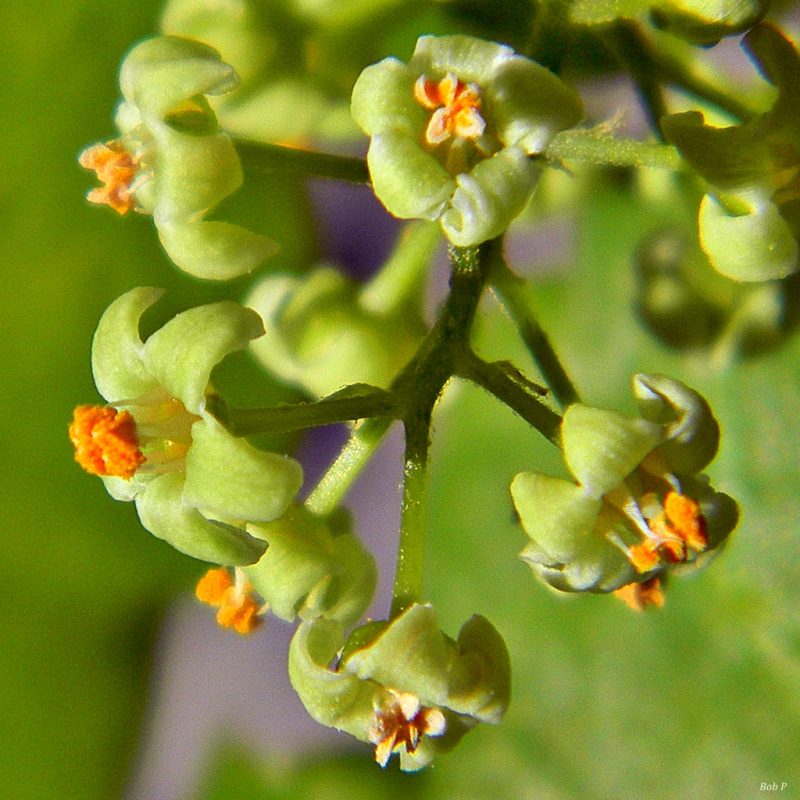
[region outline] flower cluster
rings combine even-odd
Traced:
[[[374,194],[395,217],[423,220],[407,227],[378,274],[361,286],[328,263],[297,263],[250,286],[244,304],[221,300],[180,312],[143,339],[140,321],[163,293],[147,286],[133,289],[110,304],[98,324],[92,347],[92,375],[105,404],[77,406],[69,433],[79,465],[102,480],[112,497],[134,503],[143,527],[178,550],[212,565],[196,585],[196,599],[216,609],[217,623],[245,636],[260,628],[268,614],[297,625],[289,650],[289,679],[312,718],[370,745],[381,768],[397,755],[401,771],[419,771],[480,723],[500,723],[510,699],[510,660],[502,635],[485,618],[475,614],[452,639],[440,629],[434,608],[422,600],[425,502],[432,418],[444,389],[453,378],[474,381],[561,448],[571,480],[528,471],[515,475],[509,491],[529,541],[521,555],[540,579],[561,591],[614,593],[636,610],[664,603],[664,577],[705,565],[723,545],[738,520],[737,505],[702,474],[719,447],[719,428],[708,404],[697,392],[661,374],[639,374],[632,383],[640,414],[634,418],[583,404],[503,262],[500,237],[527,206],[547,158],[563,163],[609,146],[614,137],[572,130],[584,114],[577,94],[545,67],[503,45],[463,35],[421,36],[407,65],[391,57],[365,68],[352,87],[352,117],[370,139],[367,164]],[[168,35],[137,44],[122,63],[118,139],[88,147],[79,160],[101,180],[87,198],[124,214],[134,210],[152,215],[160,240],[173,262],[195,277],[228,280],[252,271],[274,250],[272,241],[230,222],[213,219],[244,180],[232,135],[255,134],[238,152],[291,175],[369,180],[362,160],[268,144],[276,130],[308,131],[320,117],[319,104],[292,129],[292,106],[259,120],[272,103],[293,93],[294,79],[266,75],[282,51],[272,33],[285,14],[300,42],[309,41],[318,19],[338,20],[340,37],[380,12],[355,0],[268,4],[242,0],[198,6],[191,0],[170,0],[163,18]],[[799,196],[795,95],[800,63],[793,46],[766,24],[751,32],[745,42],[780,92],[772,111],[732,129],[711,129],[696,115],[666,118],[665,133],[712,188],[699,212],[702,246],[720,270],[742,281],[781,277],[796,269]],[[374,559],[359,539],[342,499],[392,423],[402,424],[406,436],[400,545],[389,617],[362,622],[379,580]],[[753,23],[763,6],[755,0],[726,13],[727,4],[647,0],[599,4],[575,1],[563,17],[591,27],[623,17],[644,18],[703,42]],[[510,362],[484,362],[472,348],[475,321],[485,289],[494,289],[565,412],[559,417],[542,390]],[[304,472],[296,460],[255,446],[240,434],[277,434],[345,422],[351,437],[316,486],[300,501]],[[234,408],[212,390],[213,371],[229,354],[245,349],[287,393],[298,387],[312,399],[262,408]],[[450,242],[451,288],[432,325],[425,322],[426,279],[443,236]],[[675,165],[674,147],[629,142],[613,150],[607,163],[635,164],[642,151]],[[244,91],[232,66],[203,41],[219,42],[244,69]],[[295,105],[327,92],[307,85]]]

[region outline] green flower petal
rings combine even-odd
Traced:
[[[445,234],[453,244],[464,247],[478,244],[501,234],[524,209],[534,188],[539,170],[521,150],[515,147],[507,147],[490,158],[480,162],[470,173],[459,174],[456,178],[457,187],[448,207],[439,220]]]
[[[120,75],[120,84],[124,98],[139,107],[145,117],[161,119],[170,111],[196,95],[225,93],[238,86],[238,78],[233,67],[223,62],[215,50],[194,40],[169,36],[155,38],[145,41],[133,48],[122,65]]]
[[[168,394],[180,400],[191,413],[200,414],[205,406],[205,393],[212,369],[228,354],[245,346],[252,339],[262,334],[263,328],[259,317],[255,312],[229,300],[190,309],[177,315],[149,338],[143,347],[143,359],[149,371]]]
[[[583,107],[579,96],[551,72],[538,64],[525,58],[516,57],[503,63],[492,80],[486,87],[486,97],[488,112],[501,140],[507,145],[517,146],[527,154],[542,153],[555,134],[578,123],[583,115]]]
[[[450,677],[448,696],[448,707],[457,712],[485,722],[499,723],[507,708],[510,700],[511,674],[509,655],[504,640],[488,619],[476,614],[462,626],[457,641],[459,656]]]
[[[104,485],[110,496],[116,500],[124,502],[131,502],[144,487],[145,481],[143,481],[135,475],[132,479],[128,480],[112,476],[101,476]]]
[[[153,534],[169,543],[177,550],[195,558],[213,563],[232,566],[252,563],[260,558],[265,548],[264,543],[251,537],[244,530],[205,518],[194,508],[183,500],[183,475],[179,473],[167,473],[156,477],[137,495],[135,502],[142,525]]]
[[[457,655],[452,642],[446,638],[439,628],[435,611],[430,605],[414,604],[390,623],[372,643],[350,654],[344,665],[345,670],[363,680],[371,679],[385,686],[417,695],[425,705],[448,706],[449,676]]]
[[[356,123],[366,135],[373,135],[391,129],[395,129],[412,137],[418,136],[424,129],[427,112],[414,98],[414,85],[418,74],[406,65],[393,58],[387,58],[377,64],[367,67],[359,76],[354,86],[351,101],[351,112]]]
[[[249,521],[269,521],[277,518],[284,513],[302,485],[303,475],[302,468],[295,460],[282,455],[258,450],[244,440],[235,438],[213,418],[208,416],[192,425],[192,443],[186,455],[185,501],[199,508],[206,516]]]
[[[546,553],[548,563],[567,563],[576,558],[586,538],[592,536],[602,504],[602,499],[589,497],[581,487],[565,480],[530,472],[517,474],[511,484],[510,490],[514,504],[524,529],[537,546]]]
[[[153,132],[156,140],[155,189],[155,204],[153,212],[156,216],[156,221],[183,220],[208,211],[241,186],[243,178],[240,162],[234,146],[228,136],[223,134],[205,135],[193,135],[161,125]]]
[[[599,498],[620,483],[631,473],[647,454],[664,439],[661,427],[643,419],[630,419],[613,411],[594,408],[580,404],[573,404],[565,411],[561,429],[564,458],[569,470],[590,496]]]
[[[698,220],[701,246],[715,269],[723,275],[738,281],[762,281],[784,278],[798,269],[798,245],[787,223],[773,203],[766,201],[751,204],[749,213],[736,216],[731,215],[710,195],[706,195],[701,203]]]
[[[321,724],[345,731],[362,741],[369,741],[369,730],[373,716],[372,700],[381,690],[374,682],[361,680],[347,671],[329,669],[330,665],[345,641],[343,627],[335,621],[320,618],[302,623],[298,628],[290,644],[288,660],[289,676],[293,687],[311,717]]]
[[[413,137],[400,130],[393,129],[380,132],[372,137],[367,159],[374,191],[376,195],[390,213],[402,219],[421,218],[432,220],[437,219],[454,190],[456,184],[454,179],[432,154],[425,151]]]
[[[423,36],[419,38],[414,52],[409,64],[416,74],[427,74],[435,78],[443,77],[447,72],[452,72],[465,82],[474,82],[480,85],[488,83],[493,77],[496,71],[509,60],[517,57],[510,47],[464,35],[452,35],[450,36]]]
[[[91,360],[94,380],[100,394],[108,401],[129,400],[145,394],[157,387],[157,382],[150,374],[142,358],[142,343],[139,332],[139,322],[142,314],[162,296],[164,290],[147,287],[140,287],[127,292],[112,303],[106,310],[100,320],[93,339]]]
[[[656,452],[663,453],[673,472],[693,474],[707,466],[717,453],[720,435],[719,426],[707,401],[696,392],[680,382],[659,374],[639,374],[633,377],[633,390],[642,415],[651,422],[665,425],[665,442],[656,448]]]
[[[276,252],[277,246],[272,240],[234,224],[218,221],[165,221],[156,216],[155,220],[160,240],[164,249],[177,266],[195,277],[211,280],[228,280],[251,272]]]

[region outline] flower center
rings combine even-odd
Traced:
[[[387,764],[392,752],[398,751],[403,747],[408,754],[414,754],[423,735],[439,736],[444,733],[446,724],[444,716],[438,708],[422,706],[418,698],[414,694],[398,692],[388,689],[388,695],[379,700],[375,706],[375,715],[369,731],[369,739],[375,746],[375,759],[383,768]]]
[[[70,438],[75,448],[75,460],[90,474],[119,477],[129,481],[138,472],[161,473],[183,469],[185,455],[191,444],[191,426],[200,418],[188,412],[180,401],[158,390],[131,401],[121,401],[105,406],[82,405],[75,409],[74,417],[69,429]]]
[[[104,144],[99,143],[86,148],[79,157],[79,164],[86,169],[93,170],[103,185],[93,189],[86,195],[89,202],[108,205],[122,216],[135,207],[133,183],[139,171],[139,159],[128,151],[121,141],[114,140]]]
[[[75,409],[73,420],[69,428],[69,436],[75,448],[75,459],[88,473],[100,476],[114,476],[129,480],[146,460],[140,449],[135,421],[129,411],[121,411],[109,406],[82,405]]]
[[[702,515],[698,501],[674,491],[668,491],[664,498],[662,511],[646,521],[649,531],[643,542],[630,548],[628,552],[629,560],[641,574],[656,568],[663,560],[672,563],[686,562],[692,554],[704,551],[708,544],[705,519]]]
[[[425,108],[434,111],[425,130],[425,141],[432,146],[439,145],[453,136],[474,141],[483,135],[486,124],[480,112],[481,100],[481,90],[475,83],[466,84],[452,73],[447,73],[439,82],[422,75],[417,80],[414,87],[414,97]]]

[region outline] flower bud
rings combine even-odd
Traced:
[[[267,551],[257,563],[243,569],[253,588],[267,603],[272,613],[284,620],[291,621],[299,615],[303,620],[322,616],[348,627],[359,619],[372,600],[377,578],[374,560],[351,531],[351,521],[346,513],[335,518],[323,519],[314,515],[302,506],[294,505],[278,520],[247,527],[250,534],[267,543]]]
[[[800,57],[792,42],[775,27],[765,23],[753,28],[742,40],[756,66],[778,90],[777,99],[769,111],[735,126],[720,128],[705,124],[703,115],[695,111],[666,116],[661,123],[666,138],[680,150],[682,156],[714,189],[703,198],[699,212],[700,242],[711,262],[721,273],[738,281],[759,281],[780,279],[797,270],[799,265],[797,240],[800,235],[800,196],[796,179],[800,158],[797,142],[800,128],[796,111],[800,94]]]
[[[262,316],[266,334],[251,346],[254,354],[271,372],[319,397],[328,395],[347,385],[360,383],[387,388],[397,373],[413,355],[424,332],[423,323],[417,315],[404,312],[386,314],[369,311],[360,304],[357,285],[333,268],[322,266],[304,277],[268,276],[257,286],[246,302]]]

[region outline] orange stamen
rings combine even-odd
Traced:
[[[702,515],[699,504],[692,498],[670,491],[664,498],[664,512],[674,531],[686,544],[689,548],[697,552],[703,551],[708,544],[705,519]]]
[[[223,602],[224,592],[233,585],[233,581],[229,571],[223,567],[208,570],[198,583],[195,590],[195,594],[198,600],[213,606],[219,606]]]
[[[260,608],[251,595],[252,586],[245,580],[239,585],[235,584],[228,569],[222,567],[209,570],[199,581],[195,590],[196,597],[203,602],[219,608],[216,618],[219,625],[230,628],[243,635],[253,632],[263,621]]]
[[[634,610],[640,612],[649,606],[663,607],[665,600],[659,577],[654,577],[643,582],[626,584],[612,593]]]
[[[663,561],[674,563],[686,562],[691,552],[702,552],[708,545],[705,519],[696,500],[673,491],[668,491],[663,500],[663,510],[652,518],[647,523],[652,535],[640,544],[630,547],[628,551],[629,562],[642,574],[655,568]]]
[[[94,171],[104,186],[93,188],[87,195],[89,202],[108,205],[122,216],[135,207],[135,201],[131,187],[139,168],[137,159],[118,141],[112,141],[105,144],[100,143],[90,146],[81,153],[79,160],[80,166]]]
[[[75,409],[73,420],[69,427],[69,436],[75,448],[75,459],[87,473],[102,476],[113,476],[129,480],[146,460],[139,447],[135,421],[127,410],[120,411],[108,406],[81,405]]]
[[[430,79],[423,75],[418,78],[414,87],[414,98],[425,108],[434,112],[427,126],[425,137],[427,142],[432,145],[438,145],[453,136],[474,140],[481,136],[485,129],[485,122],[480,113],[481,97],[479,88],[473,84],[465,84],[452,73],[448,74],[438,82]]]
[[[422,737],[426,735],[439,736],[444,733],[446,725],[444,714],[437,708],[423,706],[414,694],[397,692],[390,689],[388,700],[375,706],[375,716],[369,731],[370,740],[375,746],[375,759],[382,767],[386,766],[392,753],[404,747],[408,754],[414,754]]]
[[[629,560],[639,573],[645,573],[657,567],[661,561],[657,551],[657,547],[648,541],[641,544],[630,547],[628,554]]]

